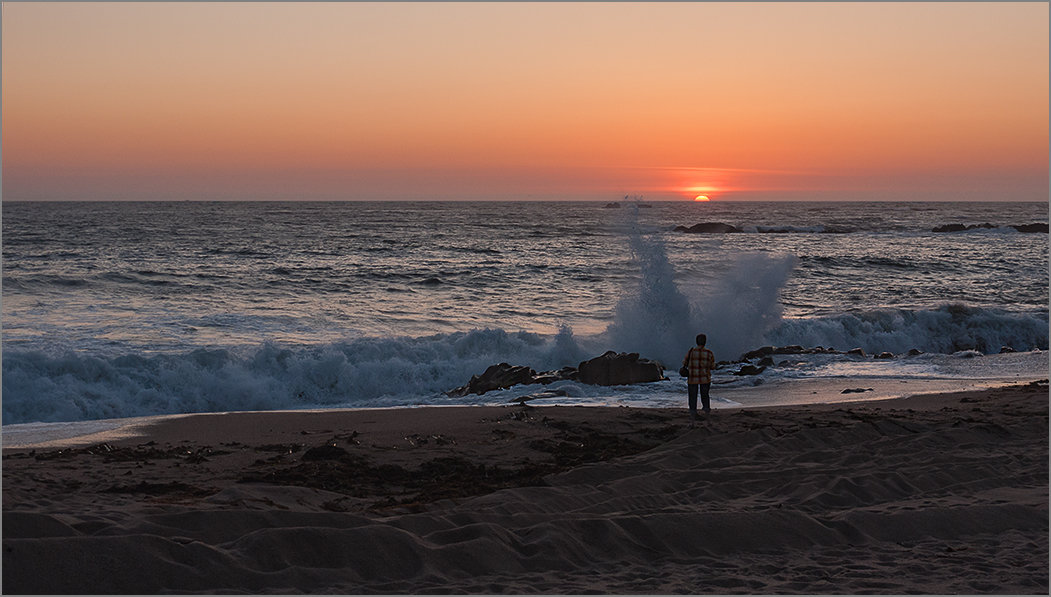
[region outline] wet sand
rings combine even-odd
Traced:
[[[1048,594],[1048,387],[1046,381],[981,391],[849,404],[717,410],[711,419],[691,428],[684,409],[527,406],[209,414],[166,419],[143,430],[144,435],[87,446],[3,450],[3,592],[8,593],[627,593],[970,593]]]

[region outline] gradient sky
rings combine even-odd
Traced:
[[[85,199],[618,199],[627,193],[653,199],[689,199],[702,192],[717,200],[1048,200],[1049,3],[180,3],[3,3],[3,197],[8,200]]]

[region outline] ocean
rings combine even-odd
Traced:
[[[2,206],[2,410],[4,433],[67,422],[199,412],[506,403],[517,397],[553,390],[536,403],[682,406],[686,384],[675,371],[697,332],[705,332],[719,361],[712,391],[714,408],[827,400],[832,390],[862,384],[846,398],[862,400],[1048,375],[1048,234],[1021,232],[1011,226],[1048,222],[1048,203],[650,202],[613,198],[609,202],[4,202]],[[497,362],[529,366],[539,372],[570,366],[608,351],[633,352],[665,364],[667,381],[609,388],[566,381],[452,398],[445,394]],[[834,348],[835,354],[774,354],[775,364],[757,375],[737,375],[740,355],[766,345]],[[675,229],[707,222],[729,223],[740,233],[691,233]],[[943,224],[987,224],[992,227],[933,233]]]

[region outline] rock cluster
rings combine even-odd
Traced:
[[[825,348],[820,346],[812,348],[804,348],[798,345],[790,345],[781,347],[766,346],[744,353],[736,362],[740,363],[760,359],[758,366],[772,366],[774,362],[770,355],[817,354],[843,354],[851,356],[866,357],[868,356],[862,347],[854,348],[845,352],[830,348]],[[883,351],[876,354],[871,358],[878,359],[890,359],[898,356],[891,352]],[[916,356],[924,352],[914,348],[908,351],[907,356]]]
[[[749,352],[745,353],[740,357],[739,362],[765,357],[775,354],[842,354],[831,347],[827,349],[822,347],[807,348],[797,345],[782,346],[784,347],[765,346]]]
[[[446,392],[449,397],[460,397],[470,394],[484,394],[489,391],[508,388],[520,384],[540,384],[544,385],[563,380],[570,380],[593,385],[628,385],[663,380],[663,366],[658,362],[643,358],[637,353],[619,353],[609,351],[602,355],[580,363],[577,368],[565,367],[559,370],[538,373],[529,367],[512,365],[505,363],[490,366],[480,375],[474,375],[466,385]]]
[[[718,222],[703,222],[689,227],[680,225],[674,228],[675,232],[696,233],[740,233],[744,232],[767,233],[828,233],[843,234],[853,232],[855,229],[844,227],[819,225],[815,226],[777,226],[751,225],[741,228],[729,224]]]

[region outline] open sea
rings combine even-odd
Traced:
[[[506,403],[516,397],[552,389],[561,395],[538,403],[683,406],[686,382],[675,371],[697,332],[706,332],[717,359],[729,362],[762,345],[862,349],[867,354],[773,355],[777,363],[755,376],[735,376],[740,364],[722,366],[714,376],[713,406],[801,403],[862,382],[852,399],[873,399],[931,389],[951,389],[1048,376],[1048,233],[1021,233],[1010,226],[1048,222],[1048,203],[738,203],[642,202],[619,200],[619,208],[592,202],[4,202],[2,206],[2,412],[4,432],[44,430],[57,423],[196,412]],[[544,371],[575,365],[609,350],[637,353],[665,364],[667,381],[611,388],[561,382],[453,399],[444,394],[500,361]],[[686,233],[674,229],[706,222],[731,223],[740,233]],[[994,225],[960,232],[932,232],[933,228],[951,223]],[[892,359],[872,359],[879,352],[895,353]]]

